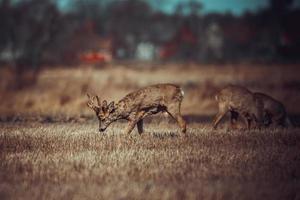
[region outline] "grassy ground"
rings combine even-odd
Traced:
[[[166,65],[161,67],[143,69],[136,67],[113,66],[105,69],[84,68],[58,69],[46,69],[41,72],[34,86],[18,91],[8,89],[13,80],[9,71],[5,69],[0,70],[0,199],[273,199],[300,199],[300,128],[286,129],[270,129],[246,131],[241,129],[231,130],[227,127],[227,123],[222,123],[218,130],[212,130],[210,125],[212,116],[218,111],[213,96],[219,88],[231,83],[247,86],[252,90],[265,92],[282,101],[298,127],[299,121],[300,81],[298,77],[300,69],[296,66],[249,66],[245,65],[233,66],[179,66]],[[86,106],[86,92],[98,93],[102,99],[117,100],[129,92],[143,86],[163,82],[179,83],[186,92],[182,107],[182,112],[188,123],[188,137],[181,136],[175,123],[162,115],[148,120],[145,125],[146,133],[140,136],[135,129],[129,137],[121,133],[127,124],[120,122],[112,124],[103,135],[97,132],[98,123],[94,114]]]
[[[300,138],[299,129],[289,130],[280,129],[256,131],[228,131],[224,128],[213,132],[208,124],[190,124],[187,137],[182,137],[177,131],[176,125],[165,121],[159,122],[146,123],[146,133],[140,136],[135,130],[130,137],[119,133],[125,127],[124,123],[113,124],[103,136],[96,131],[97,121],[90,121],[86,123],[21,123],[17,124],[9,123],[1,124],[0,133],[0,199],[7,199],[274,199],[300,199]]]

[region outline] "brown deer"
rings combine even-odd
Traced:
[[[266,122],[267,127],[268,126],[270,125],[287,127],[291,127],[293,126],[287,115],[286,109],[285,108],[283,104],[277,100],[263,93],[261,93],[257,92],[253,94],[257,102],[262,105],[264,122]]]
[[[260,127],[262,122],[262,118],[261,105],[256,101],[252,92],[245,88],[240,86],[230,85],[217,92],[219,93],[215,95],[216,100],[218,103],[219,110],[218,114],[214,118],[213,124],[214,130],[221,120],[226,114],[229,110],[231,114],[231,124],[235,124],[235,120],[236,120],[238,115],[241,115],[248,129],[250,129],[251,123],[254,122],[256,126]]]
[[[105,99],[101,104],[99,97],[97,96],[92,97],[88,94],[89,100],[87,104],[91,109],[95,111],[99,121],[99,131],[104,132],[109,125],[113,122],[120,119],[125,119],[129,121],[127,129],[126,128],[125,133],[130,134],[135,126],[136,124],[140,135],[143,131],[143,119],[147,116],[166,111],[170,116],[176,120],[181,129],[182,133],[186,133],[186,122],[182,117],[180,111],[181,103],[183,99],[184,92],[179,86],[171,84],[158,84],[143,88],[128,94],[117,103],[112,102],[108,104]],[[97,103],[94,101],[97,100]]]
[[[263,122],[265,126],[276,126],[289,127],[293,127],[293,125],[287,115],[287,113],[283,104],[277,100],[266,94],[257,92],[255,94],[254,92],[254,97],[258,105],[260,105],[260,110],[261,108],[263,118]],[[235,112],[231,112],[231,124],[234,125],[238,119],[239,114]]]

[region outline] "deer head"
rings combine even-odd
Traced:
[[[105,99],[101,104],[100,98],[96,95],[97,96],[92,96],[88,94],[87,94],[89,101],[87,102],[87,106],[93,110],[94,110],[99,121],[99,130],[100,132],[104,132],[109,125],[114,121],[118,119],[117,118],[115,111],[116,109],[114,103],[115,102],[111,102],[109,105]],[[96,103],[95,101],[96,98]]]

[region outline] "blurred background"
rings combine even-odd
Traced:
[[[86,107],[85,93],[89,92],[99,94],[103,99],[117,100],[129,92],[140,87],[155,83],[168,82],[180,84],[186,91],[186,97],[183,107],[183,113],[187,115],[211,115],[217,111],[212,96],[219,88],[230,83],[244,85],[255,91],[263,91],[284,102],[290,112],[297,113],[300,108],[295,108],[300,99],[299,95],[300,85],[299,73],[300,49],[300,1],[296,0],[96,0],[0,0],[0,108],[2,121],[23,119],[23,116],[43,116],[43,120],[53,120],[52,116],[76,120],[93,114]]]

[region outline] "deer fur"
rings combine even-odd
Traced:
[[[286,127],[291,127],[293,126],[291,122],[288,117],[286,110],[284,106],[281,102],[266,94],[257,92],[253,94],[255,98],[262,106],[263,116],[265,124],[265,125],[269,126],[270,125]]]
[[[263,125],[266,127],[272,126],[277,127],[277,126],[286,127],[293,127],[293,125],[288,116],[285,108],[283,104],[277,100],[270,96],[266,94],[258,92],[253,93],[253,94],[257,103],[260,107],[262,113],[263,119]],[[232,126],[235,126],[236,121],[238,120],[239,114],[235,112],[231,112],[231,122]]]
[[[172,84],[157,84],[140,89],[129,94],[116,103],[112,102],[108,104],[105,99],[101,104],[99,96],[94,96],[88,95],[89,99],[87,105],[95,112],[97,117],[99,121],[99,131],[104,132],[110,124],[118,120],[123,119],[128,120],[128,125],[125,131],[126,134],[130,134],[135,126],[136,124],[140,135],[143,131],[143,119],[147,116],[159,113],[160,112],[167,112],[170,116],[176,120],[180,128],[182,133],[186,133],[186,122],[182,117],[180,112],[181,104],[184,95],[183,91],[179,86]]]
[[[252,92],[245,88],[240,86],[233,85],[229,85],[218,92],[215,96],[216,100],[218,103],[219,112],[215,117],[213,123],[213,127],[216,128],[221,120],[226,114],[226,113],[231,112],[231,116],[233,116],[231,119],[231,123],[234,124],[237,117],[236,116],[240,115],[243,119],[249,130],[252,122],[257,126],[260,127],[262,122],[262,115],[260,102],[257,102]]]

